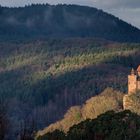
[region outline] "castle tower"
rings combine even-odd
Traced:
[[[127,109],[128,111],[131,107],[133,103],[130,99],[129,96],[133,94],[136,94],[139,89],[140,91],[140,65],[135,72],[134,68],[133,70],[132,68],[131,73],[132,74],[128,75],[128,94],[126,94],[123,98],[123,107],[125,111]]]
[[[128,75],[128,94],[133,94],[137,92],[139,89],[140,91],[140,66],[139,66],[136,71],[133,69],[132,68],[131,73],[132,74]]]
[[[137,90],[140,90],[140,64],[139,67],[137,69]]]
[[[136,93],[137,87],[137,76],[134,69],[133,70],[132,68],[131,73],[132,74],[128,75],[128,94],[132,94]]]
[[[139,67],[137,69],[138,76],[140,77],[140,64]]]

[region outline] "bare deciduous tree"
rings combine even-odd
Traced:
[[[6,103],[3,102],[1,98],[0,100],[0,140],[4,140],[8,131],[8,123],[9,125],[7,117],[7,110],[6,112],[7,108],[5,107],[7,107]]]

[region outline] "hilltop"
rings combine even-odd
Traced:
[[[46,134],[47,135],[41,136],[36,140],[39,140],[81,140],[113,140],[111,139],[117,140],[121,140],[125,139],[130,140],[136,140],[140,139],[140,131],[139,133],[140,125],[140,116],[139,116],[136,114],[129,111],[125,111],[116,113],[114,111],[110,111],[97,117],[99,118],[89,120],[91,119],[89,119],[71,127],[67,135],[65,135],[63,131],[55,130],[54,132]]]
[[[134,140],[139,139],[140,135],[139,131],[139,127],[138,123],[140,123],[140,111],[139,107],[140,103],[140,93],[139,91],[134,94],[128,94],[124,96],[125,100],[126,102],[127,100],[127,106],[126,104],[124,109],[123,104],[123,94],[119,92],[109,88],[104,91],[104,92],[97,96],[91,98],[91,99],[87,100],[85,104],[81,106],[79,106],[71,107],[64,116],[64,118],[56,123],[51,125],[43,130],[38,132],[36,136],[36,140],[43,140],[50,139],[63,140],[67,139],[70,140],[74,139],[75,140],[95,140],[102,139],[100,140],[113,139],[122,139],[126,138],[130,140]]]
[[[124,108],[129,110],[124,110],[122,106],[123,100],[123,94],[119,92],[109,88],[99,95],[88,100],[85,102],[87,103],[82,106],[76,106],[69,109],[62,120],[57,122],[56,123],[51,125],[43,130],[38,132],[36,136],[36,140],[43,140],[50,139],[63,140],[67,139],[70,140],[74,139],[75,140],[95,140],[102,139],[100,140],[117,139],[122,139],[126,138],[130,140],[135,140],[139,139],[140,135],[139,130],[140,116],[140,111],[139,107],[140,103],[140,92],[138,92],[134,94],[129,95],[125,95],[125,98],[127,98],[128,107]]]
[[[112,15],[104,12],[101,10],[95,8],[83,6],[73,5],[51,5],[45,4],[47,5],[33,5],[24,7],[14,8],[0,7],[0,41],[15,40],[28,40],[44,38],[58,38],[79,37],[88,38],[86,37],[102,38],[115,41],[124,42],[140,42],[140,30]]]
[[[74,106],[69,109],[62,120],[55,122],[57,123],[52,124],[43,130],[38,132],[37,137],[45,135],[47,133],[52,132],[56,130],[59,130],[64,132],[67,133],[72,126],[77,124],[85,120],[90,119],[94,119],[98,116],[105,113],[106,112],[111,110],[118,111],[122,111],[123,109],[123,93],[114,90],[110,88],[107,88],[99,95],[91,98],[86,101],[83,105],[79,106]]]

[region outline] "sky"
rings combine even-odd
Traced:
[[[33,3],[43,3],[56,4],[60,3],[73,4],[84,5],[94,7],[101,9],[102,9],[107,12],[112,14],[137,27],[140,28],[140,0],[0,0],[0,5],[5,6],[11,7],[15,7],[27,5]]]

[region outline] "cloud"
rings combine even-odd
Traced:
[[[104,8],[112,8],[110,9],[115,8],[115,9],[118,8],[120,9],[121,8],[139,8],[140,6],[140,1],[138,0],[94,0],[96,1],[93,0],[93,2],[96,6]]]
[[[75,4],[86,5],[96,7],[104,10],[117,16],[134,25],[140,28],[140,0],[0,0],[0,4],[3,6],[22,6],[27,5],[33,3],[45,3],[56,4],[60,3]]]

